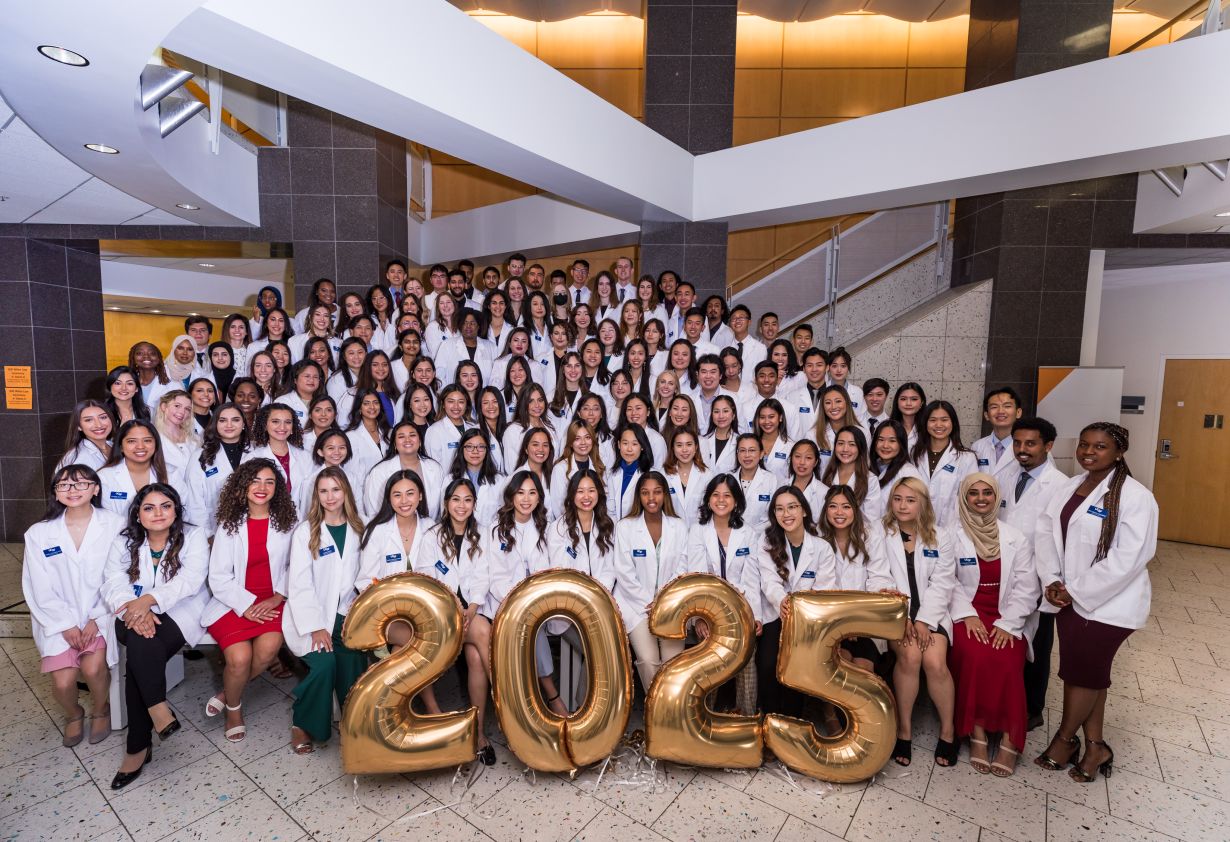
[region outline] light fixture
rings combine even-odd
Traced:
[[[113,311],[119,311],[121,308],[117,306],[113,306],[109,308],[109,309]]]
[[[184,210],[188,210],[192,211],[199,210],[199,206],[187,203],[177,203],[176,207]]]
[[[51,45],[42,45],[37,48],[39,53],[52,60],[67,65],[77,67],[84,67],[89,65],[89,61],[84,56],[62,47]]]
[[[160,314],[162,311],[159,309],[151,309],[150,311],[151,313]]]
[[[216,264],[210,263],[198,263],[199,268],[200,267],[209,269],[216,268]]]
[[[1221,218],[1230,217],[1230,211],[1217,213],[1216,212],[1215,216]]]
[[[104,154],[118,154],[119,150],[108,145],[96,143],[88,143],[83,145],[89,150]]]
[[[195,312],[190,312],[189,311],[188,316],[192,316],[194,317],[199,315],[199,313]]]

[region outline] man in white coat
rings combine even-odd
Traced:
[[[988,391],[984,399],[984,417],[992,426],[991,434],[975,441],[971,446],[977,456],[979,470],[994,476],[1002,489],[1011,487],[1004,484],[1009,474],[1015,474],[1017,461],[1014,455],[1013,425],[1022,415],[1021,404],[1018,394],[1010,387],[996,387]]]
[[[1000,519],[1016,527],[1025,535],[1031,546],[1035,543],[1037,522],[1056,492],[1068,478],[1055,466],[1050,454],[1057,432],[1052,423],[1040,418],[1024,418],[1014,422],[1011,433],[1014,462],[999,480],[1002,498]],[[1050,658],[1054,637],[1054,613],[1041,612],[1033,640],[1033,660],[1025,663],[1025,683],[1030,729],[1041,726],[1050,672]]]

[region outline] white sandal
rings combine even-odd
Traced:
[[[212,718],[222,713],[225,706],[225,690],[209,698],[205,706],[205,713],[207,717]]]
[[[230,742],[237,743],[243,740],[246,735],[246,725],[238,725],[224,731],[224,737]],[[242,702],[235,706],[225,705],[225,709],[229,711],[239,711],[242,707]]]

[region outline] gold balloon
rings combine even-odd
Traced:
[[[622,619],[611,595],[599,582],[581,571],[554,568],[530,575],[509,593],[496,616],[492,636],[492,688],[496,712],[511,751],[528,766],[539,771],[570,772],[605,758],[616,748],[629,722],[632,698],[631,666]],[[588,677],[586,697],[582,707],[564,719],[548,709],[540,696],[534,653],[536,636],[543,623],[556,616],[571,620],[581,632]]]
[[[650,619],[650,630],[658,637],[683,639],[688,618],[703,617],[711,633],[701,644],[685,651],[661,667],[647,694],[645,717],[648,756],[690,765],[730,768],[756,768],[762,763],[763,747],[759,717],[712,712],[705,701],[708,695],[737,674],[752,657],[754,645],[754,618],[748,603],[737,590],[716,575],[693,573],[678,577],[663,588],[656,599]]]
[[[448,767],[474,760],[477,752],[477,709],[431,715],[414,713],[410,703],[414,696],[438,678],[456,659],[463,641],[460,603],[455,595],[435,579],[408,571],[378,581],[358,596],[343,625],[342,635],[345,645],[356,650],[372,650],[387,644],[386,629],[395,619],[410,623],[414,633],[409,644],[365,671],[348,695],[339,727],[343,769],[347,774],[411,772]]]
[[[908,607],[905,597],[874,593],[837,591],[810,591],[791,594],[783,617],[777,674],[781,683],[844,708],[848,725],[842,733],[832,737],[819,735],[810,722],[774,714],[764,717],[764,745],[790,768],[815,778],[834,783],[847,783],[869,779],[889,760],[895,740],[897,723],[896,703],[888,686],[876,675],[838,657],[836,648],[844,637],[867,636],[897,640],[903,636]]]

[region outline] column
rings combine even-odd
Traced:
[[[732,138],[737,0],[648,0],[646,11],[645,124],[695,155],[730,147]],[[643,223],[640,244],[641,272],[656,275],[669,268],[696,286],[699,295],[726,293],[726,255],[728,226],[724,223],[690,223],[668,221]]]

